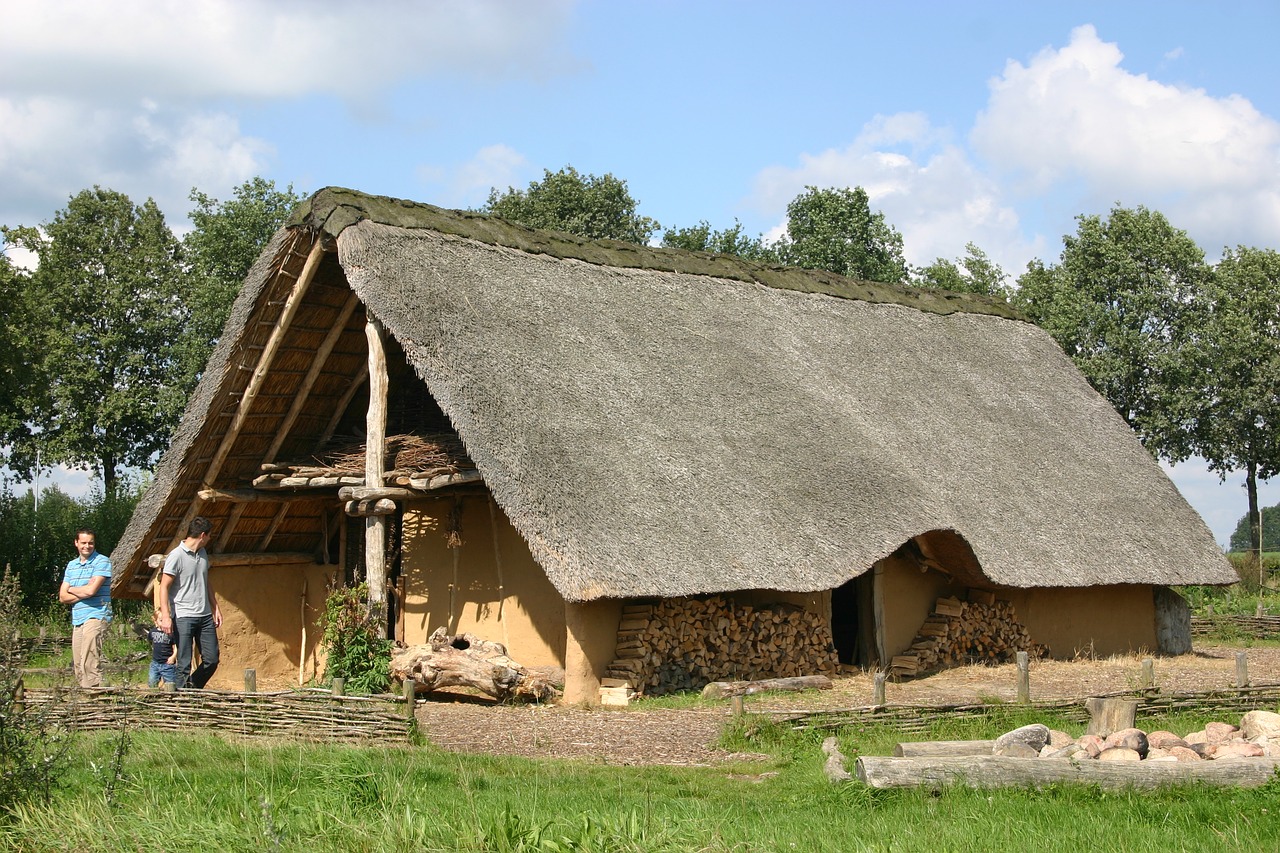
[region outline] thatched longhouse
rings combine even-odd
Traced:
[[[213,582],[226,616],[220,684],[238,685],[242,667],[256,667],[259,682],[314,677],[318,617],[327,584],[364,573],[364,554],[383,547],[391,631],[413,644],[441,626],[505,642],[521,664],[565,668],[568,698],[589,701],[613,654],[621,613],[634,603],[713,594],[756,606],[787,601],[829,621],[843,660],[882,665],[908,645],[938,597],[979,587],[1011,602],[1033,639],[1056,655],[1160,648],[1166,586],[1234,580],[1209,531],[1106,401],[1095,393],[1047,334],[995,299],[854,281],[820,272],[764,267],[740,260],[538,232],[480,216],[336,189],[318,192],[270,242],[244,284],[218,348],[114,556],[116,596],[149,595],[156,564],[196,513],[215,522]],[[379,432],[390,437],[386,457],[366,480],[365,451]]]

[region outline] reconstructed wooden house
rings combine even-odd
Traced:
[[[244,284],[220,343],[114,557],[116,596],[148,596],[159,562],[195,514],[214,521],[213,582],[224,610],[223,665],[214,685],[236,685],[247,666],[266,684],[316,675],[317,618],[328,584],[367,574],[389,602],[389,632],[413,644],[441,626],[501,641],[521,664],[564,668],[567,700],[591,702],[602,677],[646,678],[681,664],[661,658],[676,648],[715,659],[716,672],[760,674],[788,658],[788,641],[867,665],[885,666],[912,647],[940,597],[1007,600],[1033,642],[1056,655],[1177,647],[1178,600],[1168,585],[1230,582],[1233,574],[1206,527],[1108,403],[1095,393],[1047,334],[995,299],[848,280],[828,273],[765,267],[737,259],[541,233],[477,215],[335,189],[317,193],[271,241]],[[720,608],[706,624],[674,628],[661,656],[648,647],[647,622],[677,601]],[[778,656],[762,662],[753,632],[765,630]]]

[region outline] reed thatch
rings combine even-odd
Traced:
[[[283,390],[306,368],[305,349],[340,317],[338,307],[351,292],[383,323],[414,373],[399,380],[456,430],[481,476],[557,589],[568,600],[651,595],[671,596],[760,588],[808,592],[840,586],[924,531],[954,530],[968,542],[988,579],[1015,587],[1229,582],[1235,578],[1208,530],[1108,403],[1094,392],[1049,336],[997,300],[851,281],[825,273],[765,267],[730,258],[547,235],[486,218],[339,190],[323,190],[279,233],[246,283],[224,336],[174,441],[114,558],[123,570],[116,586],[138,591],[138,562],[174,536],[252,369],[252,361],[309,246],[334,244],[303,310],[313,339],[296,341],[297,360],[272,367]],[[305,458],[362,361],[363,313],[357,310],[280,455]],[[288,402],[267,396],[208,486],[239,487],[252,478]],[[321,499],[277,531],[267,548],[295,551],[319,530],[333,503]],[[269,514],[245,510],[236,522],[260,532]]]

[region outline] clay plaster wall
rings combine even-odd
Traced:
[[[413,502],[404,511],[402,568],[406,595],[404,618],[405,643],[422,643],[439,626],[445,626],[450,634],[469,632],[507,646],[510,656],[522,665],[534,667],[565,667],[565,603],[531,555],[526,543],[495,504],[492,508],[487,494],[473,494],[461,497],[460,535],[462,546],[450,549],[447,538],[456,498],[452,497]]]
[[[323,661],[316,658],[322,632],[321,623],[329,581],[341,572],[338,566],[288,564],[281,566],[213,567],[209,578],[224,618],[219,633],[220,664],[208,687],[216,689],[242,690],[244,686],[244,669],[255,668],[258,690],[271,690],[298,686],[299,654],[304,653],[304,680],[308,682],[322,675]],[[301,644],[305,611],[306,645]]]

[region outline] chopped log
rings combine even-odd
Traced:
[[[830,678],[820,675],[766,679],[762,680],[726,682],[718,681],[707,684],[702,691],[702,697],[714,699],[754,694],[769,691],[798,691],[808,689],[832,689],[833,683]]]
[[[454,686],[472,687],[501,701],[514,698],[535,701],[546,701],[555,697],[558,691],[550,684],[532,675],[523,667],[508,657],[505,646],[465,633],[451,637],[442,626],[432,633],[427,644],[408,647],[394,654],[390,666],[391,675],[402,682],[409,680],[415,682],[414,693],[427,693],[443,687]]]
[[[1198,782],[1219,787],[1259,787],[1275,777],[1280,758],[1244,758],[1225,761],[1185,762],[1108,762],[1012,758],[997,756],[969,756],[904,758],[861,755],[856,762],[856,778],[873,788],[965,786],[983,789],[1016,786],[1038,786],[1067,782],[1095,785],[1112,791],[1130,788],[1147,789]]]
[[[902,742],[895,745],[894,752],[895,757],[921,758],[925,757],[964,756],[992,755],[995,744],[995,740],[964,740],[960,741],[936,741]]]
[[[425,478],[411,477],[409,483],[413,488],[423,490],[434,490],[453,485],[481,482],[483,477],[478,470],[468,470],[450,474],[443,474]]]
[[[1134,727],[1138,701],[1119,697],[1103,698],[1093,697],[1085,700],[1084,704],[1091,717],[1086,733],[1105,737],[1114,732]]]

